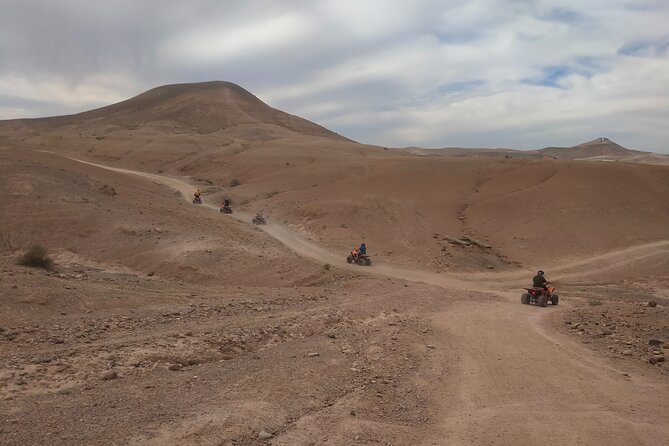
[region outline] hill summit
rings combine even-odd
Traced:
[[[209,134],[234,128],[253,126],[258,132],[269,135],[275,132],[281,133],[287,131],[306,135],[345,139],[339,135],[302,118],[274,109],[243,88],[231,82],[219,81],[197,83],[173,84],[154,88],[127,100],[97,109],[72,115],[47,118],[14,121],[18,128],[26,126],[48,131],[66,127],[84,131],[105,127],[107,131],[149,129],[155,129],[163,133],[172,133]]]

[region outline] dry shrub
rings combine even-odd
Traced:
[[[34,245],[20,257],[17,263],[21,265],[33,267],[38,267],[46,269],[53,269],[54,265],[53,261],[47,254],[47,249],[39,245]]]

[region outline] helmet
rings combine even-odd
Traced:
[[[544,274],[544,271],[543,270],[539,270],[537,274],[541,276],[545,275]]]
[[[365,243],[363,242],[362,241],[361,246],[365,246]]]

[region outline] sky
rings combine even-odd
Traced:
[[[240,85],[274,108],[308,119],[359,142],[394,147],[505,147],[523,149],[573,145],[605,136],[628,148],[669,153],[669,1],[663,0],[241,0],[0,0],[0,119],[50,116],[84,111],[126,99],[163,84],[223,80]]]

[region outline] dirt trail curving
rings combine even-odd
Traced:
[[[527,282],[527,272],[448,275],[403,269],[376,263],[372,268],[354,268],[358,272],[427,283],[450,290],[495,291],[499,298],[456,302],[445,311],[433,314],[432,322],[451,342],[436,346],[432,361],[435,369],[449,368],[446,379],[431,383],[433,397],[439,401],[438,413],[430,415],[436,422],[421,443],[469,445],[498,444],[529,445],[541,444],[568,445],[642,445],[669,444],[669,383],[636,368],[626,376],[614,363],[570,339],[552,332],[543,321],[545,314],[571,308],[568,300],[555,307],[541,308],[519,305],[519,292],[509,291]],[[554,267],[555,276],[561,279],[585,277],[607,270],[622,269],[631,262],[657,257],[665,259],[669,253],[669,240],[636,246]],[[344,261],[345,254],[327,251],[285,226],[271,221],[259,228],[302,256],[341,267],[351,268]],[[194,188],[180,179],[77,161],[121,173],[140,176],[175,189],[189,200]],[[251,216],[241,211],[231,215],[241,221],[249,222]],[[217,211],[217,206],[203,204]]]

